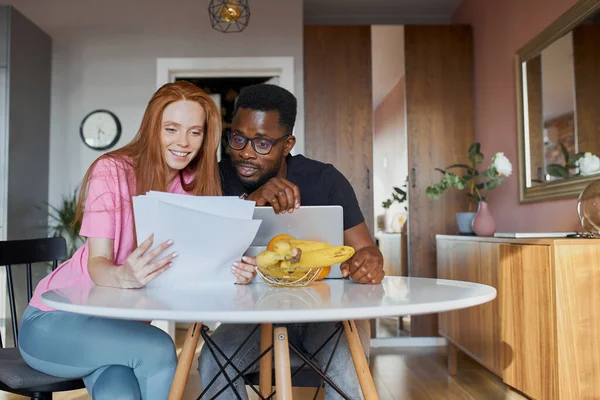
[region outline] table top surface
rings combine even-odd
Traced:
[[[385,277],[381,285],[362,285],[346,279],[326,279],[301,288],[282,288],[272,287],[259,280],[247,285],[222,284],[212,285],[201,284],[194,288],[166,288],[121,289],[95,286],[86,287],[73,286],[44,293],[42,299],[43,304],[58,310],[88,315],[133,320],[162,320],[184,322],[259,323],[264,322],[280,323],[354,320],[390,316],[426,314],[441,312],[474,306],[493,300],[497,294],[496,289],[490,286],[468,282],[425,278]]]

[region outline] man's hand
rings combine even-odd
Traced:
[[[257,206],[261,206],[270,205],[274,210],[276,214],[288,212],[291,213],[296,209],[300,207],[300,192],[298,186],[283,178],[271,178],[270,180],[258,189],[248,196],[248,200],[255,201]]]
[[[367,246],[358,250],[351,259],[345,262],[341,266],[341,270],[344,277],[348,277],[357,282],[363,284],[380,284],[386,274],[383,270],[383,257],[379,249],[375,246]]]

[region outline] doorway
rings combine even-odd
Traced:
[[[218,149],[218,161],[229,158],[227,151],[228,149],[226,134],[227,130],[231,127],[235,102],[241,90],[245,87],[256,84],[267,83],[279,85],[279,76],[233,77],[189,77],[183,76],[175,78],[175,81],[188,81],[201,89],[211,97],[221,111],[222,128],[220,145]]]
[[[284,88],[296,95],[295,90],[296,84],[295,80],[294,57],[188,57],[184,58],[157,58],[157,88],[168,82],[173,82],[179,79],[238,78],[263,78]],[[299,113],[294,131],[296,142],[292,154],[304,153],[305,133],[303,120],[304,116]]]
[[[400,25],[372,25],[371,30],[373,132],[373,205],[375,228],[374,234],[384,258],[384,269],[387,276],[408,276],[407,222],[408,218],[408,162],[405,108],[405,68],[404,45],[404,27]],[[410,335],[410,316],[399,316],[391,318],[381,318],[377,320],[375,337],[384,338]]]
[[[461,191],[450,191],[434,202],[427,195],[427,187],[440,179],[440,172],[436,168],[461,162],[464,150],[473,142],[473,98],[474,88],[472,31],[467,25],[404,25],[404,41],[394,43],[397,48],[404,48],[405,88],[404,114],[405,118],[409,185],[408,192],[408,227],[408,277],[435,278],[437,274],[437,261],[436,234],[456,234],[456,212],[463,210],[468,199]],[[350,25],[344,26],[304,25],[304,92],[306,107],[306,156],[334,164],[349,180],[355,191],[369,229],[375,235],[373,180],[373,127],[371,25]],[[438,343],[438,316],[434,314],[412,315],[410,322],[410,338],[423,338],[432,343]],[[401,185],[406,176],[400,176],[395,183]],[[385,189],[382,196],[390,196]]]

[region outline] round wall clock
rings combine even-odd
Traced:
[[[107,110],[96,110],[91,112],[83,118],[80,128],[80,134],[82,139],[87,146],[95,150],[104,150],[113,147],[119,139],[121,134],[121,125],[119,120],[115,114]]]

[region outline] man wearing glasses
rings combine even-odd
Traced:
[[[297,113],[297,100],[290,92],[276,85],[260,84],[243,89],[236,101],[231,129],[227,133],[229,159],[219,162],[224,195],[240,197],[255,201],[257,206],[272,206],[276,213],[290,213],[302,205],[338,205],[344,208],[344,244],[355,249],[355,255],[341,266],[343,276],[363,284],[379,284],[385,275],[383,269],[383,257],[368,230],[353,189],[348,181],[334,166],[309,159],[301,155],[291,156],[291,152],[296,140],[292,133]],[[354,369],[346,367],[353,361],[343,334],[327,372],[333,381],[352,399],[361,399],[362,395]],[[337,323],[313,323],[309,324],[296,324],[288,326],[289,340],[312,354],[335,330]],[[230,356],[251,332],[254,325],[220,325],[211,336],[218,346]],[[258,329],[254,335],[234,357],[234,362],[240,371],[258,357],[260,336]],[[199,370],[203,387],[214,378],[220,369],[204,345],[199,360]],[[234,264],[232,269],[239,283],[249,283],[255,276],[253,259],[244,257],[243,262]],[[331,341],[316,357],[316,362],[323,370],[326,366],[335,343]],[[368,321],[357,321],[356,325],[364,348],[369,339]],[[206,398],[212,398],[227,382],[222,373],[206,394]],[[241,398],[248,399],[242,378],[233,382]],[[328,400],[342,398],[327,385],[324,396]],[[239,398],[229,389],[218,397],[224,399]],[[231,378],[236,375],[233,369],[228,368],[227,373]]]

